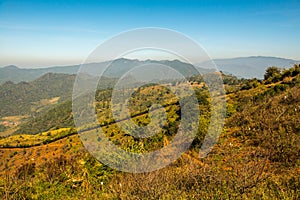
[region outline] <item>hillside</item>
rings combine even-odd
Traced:
[[[295,65],[288,70],[282,71],[275,69],[267,70],[264,81],[259,81],[255,79],[241,80],[228,76],[224,76],[225,87],[227,92],[227,114],[225,126],[219,140],[207,157],[200,159],[198,154],[203,132],[209,121],[209,98],[200,77],[193,77],[193,86],[196,92],[201,111],[202,126],[194,143],[177,161],[163,169],[149,173],[133,174],[113,170],[97,161],[85,150],[78,136],[74,134],[74,130],[61,128],[34,135],[21,134],[0,139],[0,153],[2,157],[0,181],[0,194],[2,198],[13,199],[25,198],[32,199],[147,199],[255,199],[299,199],[300,171],[300,66]],[[149,139],[139,139],[122,132],[111,118],[107,104],[111,90],[99,90],[96,97],[96,104],[97,116],[105,122],[102,126],[107,137],[114,143],[131,152],[145,152],[162,147],[168,143],[176,131],[178,116],[178,104],[172,93],[168,93],[162,86],[148,85],[138,90],[133,96],[130,107],[133,119],[137,123],[143,125],[150,123],[147,112],[149,105],[145,98],[155,102],[163,100],[167,115],[168,122],[163,128],[164,134],[159,134]]]
[[[1,85],[0,86],[0,117],[18,115],[30,115],[34,116],[36,112],[40,112],[40,108],[41,109],[55,103],[64,101],[69,98],[71,98],[73,85],[75,79],[75,75],[58,74],[48,73],[31,82],[21,82],[16,84],[12,82],[7,82]]]
[[[61,103],[51,108],[45,112],[39,113],[37,116],[28,118],[24,123],[20,124],[15,132],[16,133],[20,133],[35,134],[53,129],[55,130],[55,129],[67,127],[74,127],[74,123],[72,113],[72,105],[71,100],[67,100],[67,101]]]

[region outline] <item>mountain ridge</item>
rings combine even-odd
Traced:
[[[89,63],[85,64],[87,70],[93,74],[96,73],[103,72],[107,65],[111,63],[112,67],[107,72],[108,76],[117,77],[121,74],[139,65],[153,63],[164,64],[171,65],[175,70],[181,69],[180,71],[185,74],[193,74],[193,66],[194,66],[206,69],[215,68],[211,61],[213,61],[219,70],[236,76],[240,78],[254,78],[263,79],[263,75],[268,67],[275,66],[280,68],[289,67],[294,64],[300,63],[300,61],[285,58],[266,56],[251,56],[247,57],[240,57],[220,59],[213,59],[211,60],[193,64],[186,63],[179,60],[143,60],[122,58],[111,61],[107,61],[96,63]],[[80,68],[81,65],[56,66],[43,68],[20,68],[14,65],[7,65],[9,66],[0,67],[0,84],[9,81],[16,83],[24,81],[28,82],[32,81],[45,74],[50,73],[76,74]],[[98,69],[93,69],[96,65]]]
[[[288,68],[294,64],[300,63],[300,61],[295,60],[291,59],[277,57],[265,56],[251,56],[247,57],[238,57],[234,58],[216,59],[199,63],[196,64],[196,66],[204,67],[202,66],[210,67],[214,67],[210,65],[213,61],[219,70],[225,72],[223,73],[228,73],[238,77],[241,78],[255,78],[262,79],[266,69],[269,67],[274,66],[281,68]]]

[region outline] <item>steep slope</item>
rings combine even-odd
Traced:
[[[59,104],[43,113],[39,113],[37,116],[29,118],[29,119],[18,127],[18,129],[15,133],[35,134],[53,129],[55,130],[55,129],[67,127],[74,127],[74,123],[72,113],[72,105],[71,100],[68,100],[64,102]]]

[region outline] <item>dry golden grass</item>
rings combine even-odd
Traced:
[[[0,168],[0,174],[4,175],[4,172],[13,173],[19,168],[23,165],[27,163],[35,163],[37,166],[42,165],[47,161],[52,160],[63,155],[68,157],[75,154],[84,148],[77,134],[72,136],[68,137],[45,145],[33,147],[25,148],[0,148],[1,163]]]
[[[44,132],[43,132],[39,134],[31,135],[33,134],[22,134],[14,135],[0,139],[0,147],[7,147],[11,146],[15,147],[20,146],[18,147],[25,146],[33,146],[37,144],[39,144],[48,139],[56,138],[59,137],[66,132],[68,132],[72,129],[70,128],[62,128],[60,129],[55,130]]]

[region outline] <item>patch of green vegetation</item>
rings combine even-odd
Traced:
[[[43,144],[47,144],[75,134],[77,134],[76,130],[72,128],[63,128],[55,130],[46,132],[45,132],[38,134],[32,135],[30,134],[14,135],[7,137],[1,138],[0,141],[0,147],[7,148],[17,148],[26,147],[26,148],[35,146],[39,146]]]
[[[24,123],[19,126],[19,128],[15,133],[19,134],[22,133],[31,134],[35,134],[46,131],[51,130],[53,130],[66,127],[74,127],[74,122],[72,112],[72,106],[71,101],[65,101],[67,102],[63,102],[55,107],[44,113],[42,113],[35,117],[30,118]]]
[[[284,69],[282,70],[274,66],[273,67],[269,67],[266,71],[265,76],[264,74],[264,79],[266,83],[275,83],[283,80],[287,77],[295,77],[300,74],[300,64],[294,64],[293,67],[292,67],[288,69]]]
[[[0,125],[0,132],[2,132],[6,130],[7,128],[7,127],[1,124]]]
[[[37,113],[32,112],[32,108],[36,107],[38,102],[44,99],[52,99],[56,97],[61,97],[59,101],[63,101],[71,97],[73,84],[75,77],[74,75],[56,74],[49,73],[43,76],[34,81],[30,82],[21,82],[17,84],[10,82],[5,83],[0,86],[0,97],[1,95],[0,104],[0,117],[6,116],[21,115],[31,114],[33,117]]]

